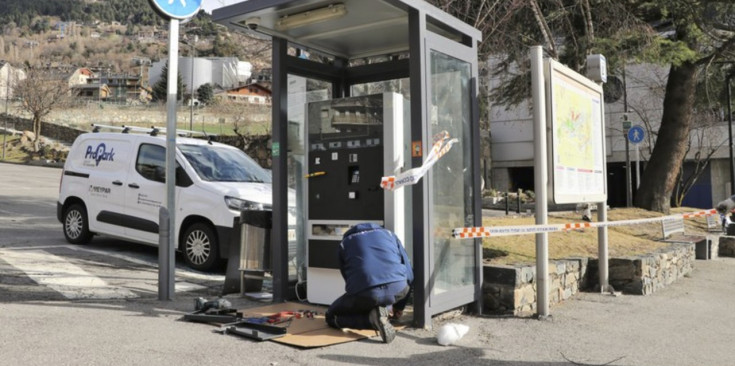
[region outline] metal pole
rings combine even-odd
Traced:
[[[731,80],[733,73],[726,78],[727,89],[728,111],[728,119],[729,141],[730,177],[731,195],[735,194],[735,161],[733,158],[733,124],[732,120],[731,91]]]
[[[521,212],[521,198],[522,190],[520,189],[518,189],[517,194],[517,213],[520,214]]]
[[[640,184],[640,143],[636,145],[636,190],[639,188]]]
[[[168,246],[170,234],[169,215],[167,209],[164,207],[160,207],[159,212],[159,237],[158,260],[159,266],[158,281],[158,297],[160,301],[171,301],[174,293],[173,282],[169,276],[169,272],[165,270],[160,270],[170,266],[168,252]]]
[[[546,225],[548,221],[547,184],[548,175],[547,156],[546,123],[546,103],[543,67],[543,48],[539,46],[532,46],[530,52],[532,84],[534,131],[534,167],[534,183],[536,195],[535,209],[536,207],[535,221],[536,225]],[[549,289],[548,262],[548,233],[537,233],[536,238],[536,265],[537,287],[537,313],[540,320],[549,316],[549,300],[548,295]]]
[[[191,71],[190,76],[191,76],[190,83],[191,84],[190,89],[190,122],[189,131],[193,130],[193,116],[194,106],[193,99],[194,93],[193,95],[194,79],[194,54],[195,50],[193,42],[190,46],[191,46],[190,62]]]
[[[625,125],[623,129],[624,134],[626,157],[626,207],[632,207],[632,185],[631,170],[630,161],[629,146],[629,142],[627,134],[628,130]],[[624,66],[622,71],[623,81],[623,89],[624,113],[624,124],[628,123],[628,116],[627,87],[626,75]]]
[[[609,286],[609,271],[608,238],[608,229],[607,225],[602,227],[598,227],[598,266],[599,284],[601,293],[607,291]],[[606,202],[600,202],[598,205],[598,222],[607,222],[607,206]]]
[[[600,291],[602,292],[610,289],[609,282],[609,265],[608,230],[607,226],[598,227],[598,272]],[[607,201],[597,203],[598,218],[598,222],[602,223],[607,222]],[[606,159],[604,152],[602,156],[603,162],[603,173],[607,176]],[[602,118],[602,131],[605,131],[604,118],[604,103],[602,103],[602,110],[601,114]],[[624,81],[625,108],[627,113],[627,96],[625,93],[625,83]],[[627,171],[629,180],[627,181],[630,183],[630,165],[628,161]],[[605,143],[605,139],[602,140],[602,152],[606,151]],[[626,147],[626,157],[628,150],[628,139],[625,135]],[[632,202],[632,193],[628,195],[628,202]],[[630,185],[627,187],[631,189]]]
[[[7,124],[8,116],[9,118],[8,111],[9,100],[10,80],[11,75],[10,70],[10,64],[8,63],[7,73],[6,78],[6,92],[5,109],[4,124],[3,141],[3,145],[2,160],[4,161],[6,158],[7,139],[6,136],[8,131]]]
[[[167,254],[168,261],[164,267],[159,266],[159,271],[165,271],[166,275],[162,277],[159,273],[159,278],[167,278],[168,282],[166,285],[171,289],[171,297],[174,293],[175,267],[175,262],[174,251],[176,247],[175,204],[175,167],[176,145],[176,114],[177,92],[178,58],[179,19],[170,19],[169,44],[169,58],[167,88],[167,112],[166,147],[166,205],[169,216],[169,221],[167,246],[163,253]],[[163,286],[159,283],[159,287]],[[161,260],[159,257],[159,264]]]

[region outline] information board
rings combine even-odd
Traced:
[[[551,136],[550,187],[553,200],[556,204],[590,202],[603,202],[607,200],[603,92],[601,87],[582,75],[551,59],[546,60],[545,75],[548,100],[547,106],[549,110],[547,122]]]

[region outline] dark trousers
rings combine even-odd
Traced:
[[[334,328],[367,329],[374,329],[369,320],[369,315],[370,311],[378,306],[385,306],[394,305],[394,308],[401,310],[405,307],[411,287],[404,281],[400,281],[381,285],[367,289],[354,295],[344,294],[333,302],[328,309],[325,315],[326,321],[328,325]]]

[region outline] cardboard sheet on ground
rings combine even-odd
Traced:
[[[328,307],[301,303],[287,302],[288,303],[276,304],[254,308],[237,310],[242,313],[244,317],[253,317],[266,316],[285,311],[303,311],[308,310],[314,312],[318,312],[318,314],[312,318],[306,318],[292,319],[290,323],[283,323],[282,326],[287,326],[288,332],[285,336],[273,339],[272,341],[303,348],[322,347],[377,336],[376,330],[342,330],[331,328],[326,324],[324,315]],[[396,330],[404,328],[402,326],[395,326]]]

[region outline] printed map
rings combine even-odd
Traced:
[[[558,160],[557,164],[567,167],[588,170],[595,169],[595,161],[594,144],[600,141],[595,141],[593,127],[598,122],[593,120],[595,116],[592,103],[590,103],[590,96],[562,83],[558,82],[554,84],[556,128],[554,132],[557,140]]]

